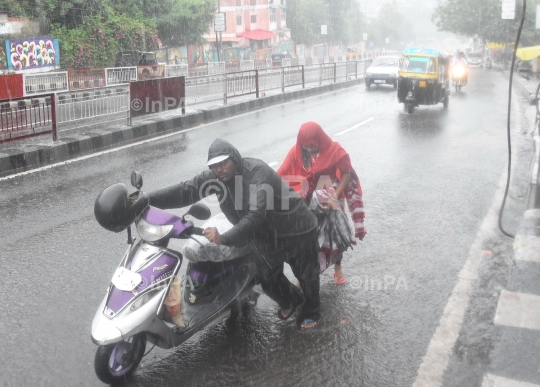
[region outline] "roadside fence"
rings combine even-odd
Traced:
[[[68,74],[69,90],[79,90],[83,89],[103,87],[107,85],[106,78],[106,69],[92,69],[90,70],[79,70],[69,71]]]
[[[57,139],[55,108],[55,93],[49,94],[5,100],[0,100],[0,144],[20,139],[28,138],[53,133],[53,140],[56,141]]]

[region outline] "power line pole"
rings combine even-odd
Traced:
[[[219,34],[216,29],[216,48],[218,56],[218,62],[221,62],[221,52],[220,47]],[[218,13],[220,13],[220,0],[218,0]],[[215,23],[214,21],[214,25],[215,27]]]

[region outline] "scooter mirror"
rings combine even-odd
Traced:
[[[200,220],[208,220],[211,216],[211,212],[209,208],[205,205],[201,203],[196,203],[191,206],[191,207],[188,212],[188,214]]]
[[[137,171],[133,171],[131,175],[131,185],[134,187],[138,190],[139,190],[142,188],[143,184],[143,179],[141,173]]]

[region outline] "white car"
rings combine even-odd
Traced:
[[[470,66],[483,67],[484,63],[483,56],[481,52],[471,52],[473,53],[469,53],[467,57],[467,61],[468,61]]]
[[[365,73],[365,83],[367,89],[373,84],[390,84],[397,88],[397,80],[399,72],[400,62],[400,58],[396,56],[386,56],[384,57],[379,57],[373,60],[372,64],[368,67]]]

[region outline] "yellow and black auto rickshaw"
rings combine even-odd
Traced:
[[[404,104],[406,109],[409,114],[413,114],[415,107],[421,105],[431,105],[443,102],[444,108],[448,108],[450,92],[449,69],[450,64],[447,58],[443,55],[432,49],[425,49],[411,48],[404,51],[398,79],[398,98],[399,102]]]

